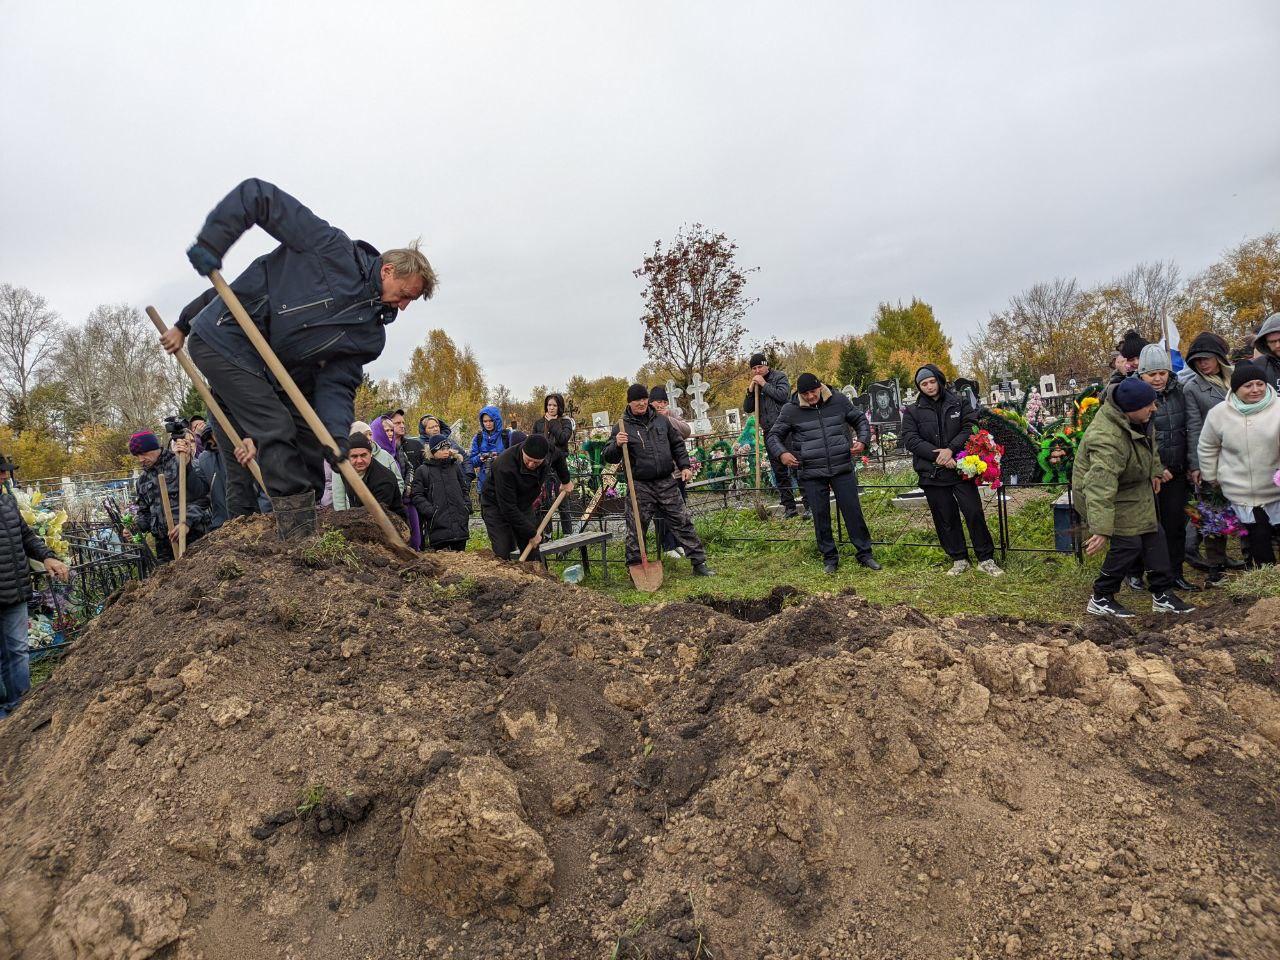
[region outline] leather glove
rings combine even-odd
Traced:
[[[222,265],[221,258],[210,248],[198,239],[187,251],[188,258],[194,268],[199,275],[207,277],[215,270],[220,270]]]

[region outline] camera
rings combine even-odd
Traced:
[[[172,439],[183,439],[190,430],[190,423],[188,419],[181,417],[171,416],[165,418],[164,423],[165,428]]]

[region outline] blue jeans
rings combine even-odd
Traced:
[[[7,716],[17,706],[19,699],[30,689],[30,673],[28,647],[28,609],[25,601],[0,609],[0,718]]]

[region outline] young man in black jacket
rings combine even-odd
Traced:
[[[601,454],[603,461],[610,463],[621,463],[624,447],[629,451],[641,529],[637,532],[632,511],[627,511],[626,557],[628,565],[640,563],[639,536],[643,536],[649,522],[657,517],[665,520],[677,544],[691,561],[695,576],[714,576],[707,565],[705,551],[682,498],[675,474],[687,483],[693,477],[686,447],[676,427],[665,417],[650,408],[648,388],[641,384],[631,384],[627,394],[628,406],[620,425],[615,425],[610,439]]]
[[[32,595],[29,559],[43,562],[47,573],[56,579],[68,581],[69,568],[54,556],[42,539],[29,528],[22,517],[10,485],[11,475],[18,467],[6,456],[0,453],[0,720],[9,715],[30,688],[30,665],[28,647],[28,602]]]
[[[804,373],[797,380],[797,391],[782,409],[767,438],[770,456],[797,471],[813,518],[817,543],[828,575],[836,573],[839,557],[831,527],[830,496],[833,491],[861,565],[873,570],[882,569],[872,555],[871,537],[861,510],[853,458],[865,450],[871,437],[867,417],[841,393],[823,384],[812,373]]]
[[[537,523],[532,509],[549,477],[554,475],[563,487],[574,488],[564,458],[553,456],[551,446],[545,435],[536,434],[526,438],[522,444],[509,447],[490,462],[487,478],[480,495],[481,513],[495,556],[507,560],[530,544],[536,548],[543,538],[536,534]]]
[[[461,463],[462,458],[442,433],[427,438],[425,458],[414,473],[411,489],[411,501],[419,515],[424,543],[432,550],[443,550],[463,551],[468,540],[471,505],[465,488]]]
[[[432,297],[437,280],[430,264],[415,245],[382,253],[327,223],[292,196],[260,179],[243,181],[213,209],[186,255],[202,277],[219,268],[230,246],[256,224],[280,243],[273,251],[256,259],[229,285],[343,452],[354,417],[354,397],[366,364],[380,356],[385,344],[385,327],[415,299]],[[324,490],[323,462],[328,452],[267,373],[262,359],[212,288],[184,308],[177,324],[160,338],[165,349],[174,354],[189,335],[189,352],[246,443],[236,451],[215,424],[227,471],[228,513],[233,517],[256,512],[256,494],[245,464],[256,455],[269,495],[275,505],[280,537],[300,537],[314,531],[314,504]]]
[[[968,554],[961,522],[963,516],[981,570],[991,576],[1002,576],[1003,572],[994,561],[995,546],[985,519],[977,485],[956,470],[956,458],[964,449],[976,423],[977,413],[954,392],[946,388],[945,376],[936,365],[928,364],[918,369],[914,379],[920,394],[916,402],[905,409],[903,419],[902,444],[913,456],[913,464],[926,497],[941,545],[954,564],[947,575],[957,576],[969,568]]]
[[[788,378],[783,371],[770,369],[764,353],[756,353],[749,359],[752,376],[743,405],[743,410],[747,413],[756,413],[760,436],[766,439],[769,431],[776,422],[782,408],[791,398],[791,390]],[[780,502],[784,509],[784,518],[789,519],[798,515],[792,487],[793,478],[787,465],[773,456],[771,452],[766,451],[773,471]],[[755,408],[755,399],[757,387],[759,391],[761,409],[757,414]],[[754,475],[754,462],[750,469]]]

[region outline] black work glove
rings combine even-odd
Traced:
[[[187,250],[188,259],[198,274],[207,277],[215,270],[220,270],[222,265],[221,258],[209,247],[202,242],[198,240]]]

